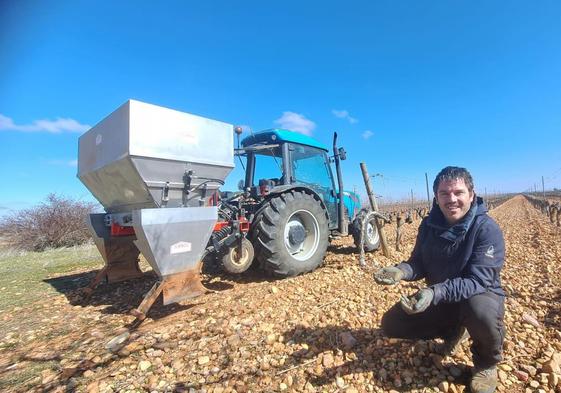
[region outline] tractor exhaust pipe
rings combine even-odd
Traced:
[[[333,143],[333,150],[338,183],[338,215],[339,231],[342,236],[348,235],[348,220],[344,210],[344,201],[343,180],[341,172],[340,161],[345,159],[345,153],[343,149],[339,150],[337,147],[337,134],[338,133],[334,132]]]

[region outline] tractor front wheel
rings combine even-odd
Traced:
[[[256,249],[256,253],[262,267],[267,271],[281,277],[292,276],[311,271],[318,267],[322,262],[327,248],[329,231],[326,213],[318,198],[301,191],[291,191],[272,198],[261,208],[254,221],[254,245]]]
[[[376,219],[370,210],[362,209],[358,214],[352,224],[352,233],[355,245],[360,251],[361,232],[364,237],[363,244],[365,251],[370,252],[378,249],[380,245],[380,237],[376,223]]]

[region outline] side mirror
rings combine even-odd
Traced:
[[[244,180],[239,180],[238,185],[237,183],[238,190],[243,191],[244,191],[244,185],[245,187]]]
[[[344,148],[343,147],[339,147],[341,148],[338,148],[338,152],[340,160],[346,160],[346,152]]]

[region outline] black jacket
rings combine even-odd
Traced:
[[[458,223],[452,226],[448,225],[438,205],[434,204],[430,214],[421,222],[414,249],[409,260],[397,265],[405,274],[404,279],[410,281],[425,278],[428,284],[434,291],[434,297],[433,304],[457,302],[488,291],[504,296],[500,281],[500,271],[504,262],[505,246],[502,232],[497,223],[487,215],[487,209],[482,199],[477,196],[470,209]]]

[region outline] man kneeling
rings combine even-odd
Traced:
[[[385,267],[375,273],[374,278],[379,283],[389,285],[396,284],[402,280],[410,281],[426,279],[428,286],[409,298],[402,297],[401,301],[385,313],[382,319],[382,329],[387,336],[410,339],[424,339],[443,338],[445,342],[443,350],[444,354],[452,354],[464,340],[471,336],[473,343],[471,348],[474,366],[471,388],[472,393],[493,393],[497,384],[497,363],[502,360],[502,346],[505,331],[503,322],[504,312],[504,293],[500,284],[500,271],[504,262],[505,247],[502,233],[496,222],[487,215],[487,209],[481,198],[475,196],[472,176],[465,168],[446,167],[437,176],[433,185],[435,197],[430,214],[421,222],[414,249],[409,260],[392,267]]]

